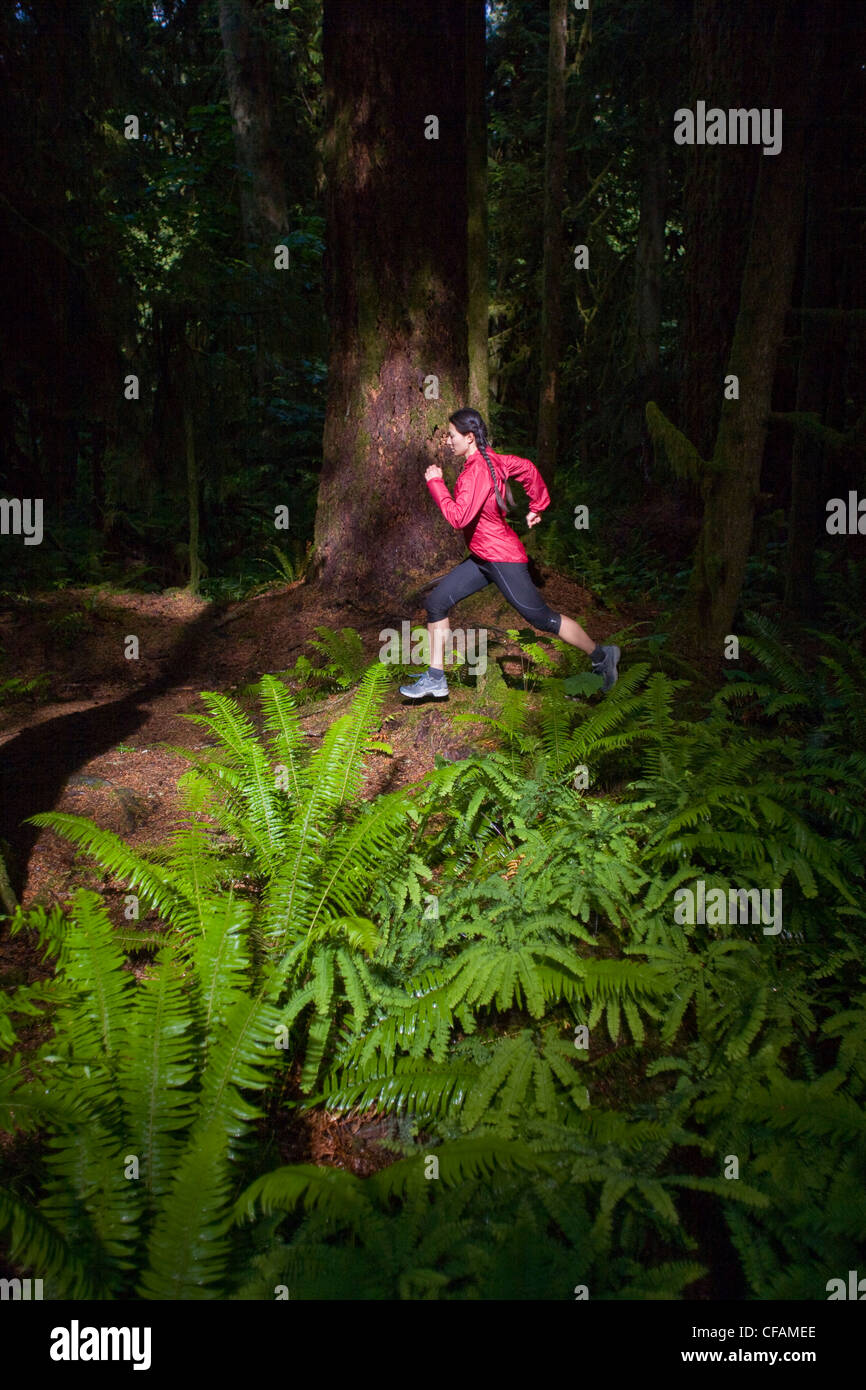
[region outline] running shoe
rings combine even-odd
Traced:
[[[615,645],[605,645],[600,648],[604,654],[603,660],[590,663],[593,673],[603,678],[602,691],[606,694],[618,680],[618,673],[617,669],[621,654],[621,649]]]
[[[447,698],[449,693],[447,681],[444,675],[434,676],[428,670],[410,683],[400,687],[400,693],[410,699],[421,699],[429,696],[438,699]]]

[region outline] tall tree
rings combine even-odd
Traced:
[[[279,342],[281,297],[277,291],[284,286],[285,278],[273,276],[275,245],[282,244],[288,229],[287,199],[281,153],[274,127],[275,111],[268,38],[264,19],[279,23],[273,9],[260,0],[219,0],[219,17],[238,174],[241,213],[247,262],[262,275],[250,282],[255,340],[255,396],[259,403],[258,430],[264,427],[263,409],[271,366],[269,349]]]
[[[419,581],[460,558],[461,542],[431,508],[423,474],[430,461],[442,463],[447,414],[465,402],[468,384],[467,307],[467,81],[482,82],[483,53],[473,53],[474,72],[467,74],[466,0],[358,0],[351,4],[325,0],[323,38],[327,119],[325,140],[327,247],[331,339],[327,403],[315,539],[320,581],[350,595],[407,594]]]
[[[269,248],[272,259],[274,241],[288,230],[286,194],[280,146],[274,128],[274,102],[267,39],[263,26],[265,13],[274,18],[274,7],[248,0],[219,0],[219,18],[233,131],[238,158],[241,212],[248,255],[253,263],[264,264]]]
[[[808,414],[833,430],[844,430],[846,281],[849,262],[861,259],[850,214],[845,214],[850,188],[857,183],[857,162],[863,163],[862,145],[849,138],[850,121],[858,116],[852,105],[852,88],[857,92],[857,27],[853,6],[844,0],[835,7],[823,71],[820,107],[822,115],[812,153],[808,186],[805,252],[799,321],[800,337],[795,413],[800,418]],[[825,537],[828,461],[820,429],[796,429],[793,440],[791,489],[784,603],[786,613],[813,622],[819,615],[819,593],[814,581],[815,551]]]
[[[86,449],[85,438],[118,379],[118,356],[113,336],[118,318],[116,237],[107,233],[100,179],[102,159],[101,119],[112,94],[98,59],[102,23],[111,29],[113,18],[63,0],[36,0],[25,6],[4,5],[0,14],[0,46],[3,80],[0,84],[0,122],[6,137],[0,144],[0,257],[15,273],[0,277],[0,318],[9,328],[0,338],[0,454],[3,466],[13,463],[30,477],[27,486],[43,496],[54,526],[75,506],[77,463]]]
[[[764,156],[758,146],[751,151],[759,163],[753,217],[741,286],[739,309],[726,373],[739,384],[739,399],[725,391],[711,463],[706,470],[704,515],[687,592],[674,626],[687,649],[719,662],[725,635],[730,632],[744,579],[760,485],[761,468],[777,355],[790,302],[803,221],[805,135],[814,93],[815,54],[821,52],[826,18],[823,2],[804,11],[789,0],[777,4],[770,86],[765,105],[784,111],[783,146],[777,155]]]
[[[712,449],[720,418],[721,394],[719,387],[730,351],[737,314],[757,175],[761,164],[752,146],[717,147],[695,143],[687,148],[683,222],[685,253],[685,320],[681,342],[682,378],[679,412],[684,431],[705,458]],[[697,100],[719,109],[763,107],[768,81],[767,58],[772,42],[775,4],[732,6],[728,0],[694,0],[687,101],[678,99],[675,105],[695,107]]]
[[[647,400],[657,400],[667,392],[662,370],[663,295],[666,276],[666,222],[671,193],[671,77],[687,52],[691,9],[688,0],[660,0],[651,17],[639,7],[631,10],[631,53],[621,79],[631,121],[628,139],[634,150],[634,195],[639,209],[634,258],[634,273],[624,343],[615,335],[612,344],[619,368],[623,404],[621,434],[614,437],[620,460],[632,475],[642,474],[642,485],[650,481],[650,450],[645,415]],[[672,321],[678,311],[670,293],[664,317]],[[677,186],[673,184],[674,218],[678,221]]]
[[[489,331],[486,72],[484,57],[486,50],[486,20],[484,0],[466,0],[467,74],[467,100],[468,300],[467,304],[469,368],[468,402],[488,419],[489,375],[488,345]]]
[[[639,222],[634,265],[634,284],[630,309],[625,370],[629,379],[624,383],[627,399],[623,412],[620,453],[623,459],[642,459],[644,478],[649,476],[645,414],[646,401],[657,399],[660,393],[660,347],[662,316],[662,288],[665,254],[665,209],[670,151],[667,124],[660,121],[658,113],[649,110],[639,144],[641,165]]]
[[[556,467],[558,440],[558,384],[562,343],[562,311],[563,215],[566,192],[566,147],[565,102],[568,0],[549,0],[550,27],[548,57],[547,113],[545,139],[544,205],[540,369],[536,456],[536,465],[547,482],[551,483]]]

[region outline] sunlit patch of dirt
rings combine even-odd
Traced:
[[[292,584],[216,610],[182,590],[153,595],[78,589],[12,599],[0,612],[0,682],[44,677],[41,690],[0,707],[0,753],[19,736],[68,714],[93,716],[99,752],[83,752],[58,770],[56,799],[37,809],[65,811],[88,817],[142,851],[167,839],[183,813],[177,781],[189,764],[171,748],[201,749],[205,731],[183,716],[203,712],[199,691],[237,692],[266,673],[286,671],[307,648],[317,626],[357,628],[370,663],[379,657],[382,629],[425,622],[423,609],[372,613],[334,602],[314,586]],[[452,761],[486,751],[492,744],[484,723],[453,723],[448,712],[490,713],[481,690],[452,679],[449,703],[414,706],[399,695],[397,679],[382,708],[378,736],[393,752],[368,756],[361,795],[368,798],[414,784],[434,767],[437,755]],[[393,1121],[370,1112],[345,1115],[321,1109],[283,1111],[292,1119],[277,1122],[281,1161],[330,1164],[364,1176],[393,1161]],[[54,832],[41,831],[29,851],[20,899],[23,906],[65,904],[78,886],[99,890],[117,927],[145,932],[160,928],[153,912],[132,923],[125,918],[127,886],[102,873]],[[589,591],[550,571],[542,591],[548,604],[579,619],[599,642],[613,629],[648,620],[648,610],[594,611]],[[463,605],[454,625],[490,626],[489,661],[512,655],[511,674],[522,674],[518,649],[503,636],[505,628],[525,626],[492,586]],[[51,973],[28,935],[13,936],[0,925],[0,986],[30,983]],[[301,706],[300,718],[313,746],[352,700],[351,690]],[[40,1043],[46,1027],[36,1022],[21,1029],[22,1054]],[[128,968],[140,979],[147,970],[147,956],[133,955]],[[18,827],[3,824],[0,837],[11,843]],[[129,636],[138,639],[138,658],[127,657]],[[254,701],[245,705],[255,719]]]

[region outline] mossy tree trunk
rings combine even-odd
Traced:
[[[468,315],[469,382],[467,403],[478,409],[487,421],[489,408],[489,347],[488,230],[487,197],[487,128],[485,64],[486,20],[484,0],[466,0],[467,76]]]
[[[467,81],[483,82],[483,52],[472,55],[476,69],[467,76],[466,0],[355,0],[325,0],[323,39],[327,120],[323,149],[326,170],[327,266],[331,341],[322,469],[314,534],[319,582],[351,598],[403,600],[425,581],[458,561],[464,552],[462,538],[445,523],[429,496],[423,473],[429,462],[444,463],[448,414],[466,402],[468,384],[467,271]]]
[[[772,83],[765,106],[784,109],[783,149],[776,156],[764,156],[757,146],[751,151],[759,166],[753,217],[741,288],[739,309],[726,374],[738,377],[739,399],[722,399],[719,425],[706,485],[704,515],[687,593],[673,627],[686,650],[715,662],[722,661],[724,637],[730,633],[743,585],[760,485],[761,466],[777,356],[790,300],[803,223],[805,127],[811,103],[816,50],[821,51],[824,15],[820,5],[805,11],[785,0],[777,6]],[[723,397],[722,381],[715,387]]]

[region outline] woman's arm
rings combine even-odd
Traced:
[[[550,496],[543,479],[535,466],[530,460],[518,456],[500,455],[506,470],[506,476],[516,478],[521,484],[526,492],[530,502],[530,515],[541,513],[549,507],[551,502]]]
[[[430,465],[425,474],[430,492],[449,524],[457,530],[468,525],[481,509],[489,492],[489,482],[485,479],[478,468],[465,469],[458,477],[455,488],[455,495],[453,499],[437,465]]]

